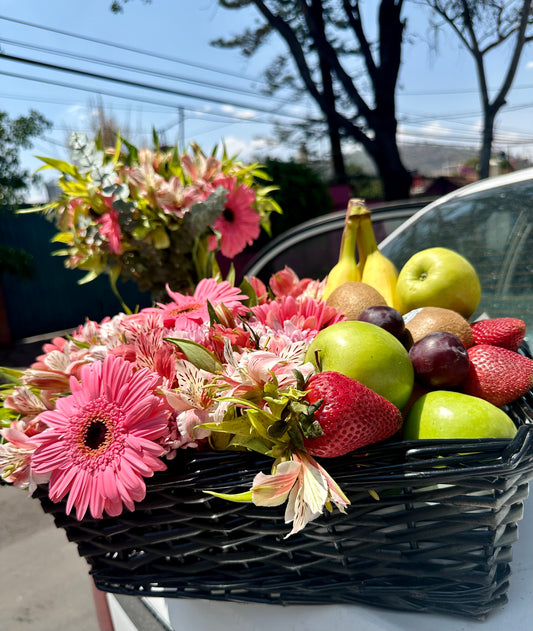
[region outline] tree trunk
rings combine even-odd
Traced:
[[[322,86],[322,95],[324,100],[327,105],[323,110],[325,112],[331,148],[331,157],[335,184],[346,184],[348,180],[346,175],[344,159],[342,151],[341,138],[335,107],[336,100],[331,71],[331,67],[324,52],[323,48],[317,46]],[[323,11],[323,4],[321,0],[313,0],[309,8],[317,31],[315,38],[326,38]]]
[[[490,162],[494,132],[494,126],[496,111],[493,107],[488,107],[485,111],[483,132],[482,133],[482,141],[479,156],[479,178],[484,179],[488,178],[490,174]]]
[[[331,153],[335,184],[346,184],[348,180],[345,168],[344,158],[342,151],[341,138],[338,127],[334,125],[331,126],[328,121],[329,134],[331,149]]]
[[[387,138],[380,134],[379,144],[375,142],[370,150],[371,156],[375,164],[383,184],[384,190],[384,197],[386,201],[392,201],[410,198],[410,190],[412,177],[408,170],[403,165],[396,142],[395,136]]]
[[[385,201],[391,201],[407,199],[410,197],[410,192],[412,177],[410,173],[405,169],[400,161],[393,161],[389,158],[382,159],[382,156],[374,158],[377,165],[384,189],[384,197]]]

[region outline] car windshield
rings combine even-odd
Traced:
[[[382,250],[400,269],[413,253],[421,249],[439,246],[448,247],[464,255],[476,267],[482,286],[482,299],[474,318],[484,313],[491,317],[513,316],[526,320],[530,341],[533,327],[533,180],[529,179],[453,197],[422,211],[394,233],[383,245]]]

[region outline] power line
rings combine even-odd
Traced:
[[[430,97],[442,95],[452,95],[450,96],[461,94],[476,94],[480,91],[476,88],[466,88],[462,89],[454,88],[455,89],[441,90],[437,90],[429,92],[425,91],[406,91],[398,90],[398,96],[426,96]],[[521,90],[526,89],[531,90],[533,86],[526,84],[512,87],[513,90]],[[489,91],[495,91],[496,89],[489,88]]]
[[[176,110],[181,107],[187,112],[189,119],[197,119],[218,122],[225,120],[229,123],[266,123],[255,116],[252,118],[245,118],[227,113],[207,112],[189,107],[178,106],[171,104],[164,104],[160,108]],[[7,94],[3,93],[0,97],[0,99],[11,99],[23,101],[28,101],[40,103],[49,103],[61,105],[72,104],[79,104],[79,99],[58,99],[28,96],[23,94]],[[132,105],[126,106],[113,104],[111,109],[128,112],[146,113],[150,112],[155,113],[162,113],[164,109],[153,109],[142,107],[136,107]],[[154,106],[154,101],[150,99],[140,99],[138,100]],[[111,96],[119,96],[114,93],[101,92],[103,94]],[[27,78],[23,76],[10,74],[8,72],[8,76],[14,76],[18,78]],[[85,89],[80,87],[70,86],[75,89]],[[128,96],[121,95],[121,98],[128,99]],[[0,70],[0,75],[5,74]],[[27,79],[34,80],[32,77]]]
[[[222,113],[212,112],[208,113],[188,107],[180,106],[163,101],[157,99],[132,95],[127,95],[122,92],[116,92],[108,90],[99,89],[98,94],[129,101],[133,101],[155,105],[175,111],[179,107],[193,114],[198,118],[204,117],[208,121],[210,116],[216,119],[210,118],[215,122],[219,122],[225,118],[228,122],[235,123],[243,123],[272,124],[275,120],[269,121],[263,120],[257,116],[252,119],[243,118],[226,113]],[[14,78],[43,83],[49,85],[82,91],[84,92],[95,93],[95,90],[88,87],[35,76],[29,76],[0,70],[0,74]]]
[[[18,19],[0,15],[0,19],[11,22],[63,35],[69,37],[103,45],[156,58],[167,61],[170,61],[197,68],[242,79],[255,80],[242,74],[219,68],[168,55],[164,55],[143,49],[107,41],[102,39],[94,38],[74,33],[51,27],[44,26]],[[265,84],[262,80],[257,83]]]
[[[222,68],[199,63],[177,57],[166,55],[143,49],[105,40],[68,32],[57,28],[49,27],[18,19],[0,15],[0,19],[30,27],[51,32],[69,37],[131,52],[168,61],[170,61],[220,74],[247,80],[262,84],[268,86],[265,82],[255,77],[249,77],[241,73],[235,73]],[[415,91],[398,91],[398,96],[426,96],[430,97],[440,95],[475,94],[479,91],[474,88],[454,88],[445,90],[436,90],[431,92],[414,90]],[[526,85],[513,86],[513,90],[531,89],[531,85],[525,84]]]
[[[159,71],[132,65],[90,56],[37,45],[19,42],[1,37],[0,42],[9,45],[74,59],[80,60],[129,71],[173,80],[214,89],[252,96],[257,96],[257,90],[246,89],[215,82],[182,76],[166,72]],[[286,103],[286,99],[280,99],[273,97],[268,97],[273,100]]]
[[[475,111],[463,112],[448,114],[443,114],[433,113],[429,115],[423,114],[425,115],[398,115],[402,117],[402,121],[415,122],[422,122],[435,120],[435,119],[448,121],[463,118],[470,118],[478,116],[483,113],[480,109]],[[503,111],[508,112],[531,108],[533,107],[533,103],[527,102],[528,103],[519,104],[512,106],[506,106]]]
[[[299,116],[268,109],[260,106],[245,104],[230,100],[217,98],[201,94],[190,93],[161,86],[141,83],[134,81],[67,67],[31,59],[0,53],[0,57],[9,61],[31,65],[43,68],[65,72],[94,79],[108,81],[131,87],[145,89],[166,94],[188,98],[246,109],[283,117],[302,120]]]

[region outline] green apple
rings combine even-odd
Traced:
[[[513,438],[518,430],[512,420],[503,410],[480,398],[453,391],[436,390],[423,395],[414,403],[409,412],[403,426],[403,436],[404,440],[429,439],[465,439],[488,438]]]
[[[451,309],[457,312],[467,319],[475,312],[481,297],[481,285],[476,271],[469,261],[457,252],[443,247],[435,247],[422,250],[414,254],[405,264],[400,271],[397,281],[397,294],[402,306],[402,314],[417,308],[430,306]]]
[[[344,321],[332,325],[320,331],[308,347],[305,359],[313,363],[319,371],[336,371],[362,383],[382,396],[401,409],[409,399],[414,384],[414,370],[407,350],[392,334],[376,325],[360,321]]]

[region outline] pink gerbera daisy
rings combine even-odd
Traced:
[[[147,492],[143,477],[151,477],[155,471],[167,468],[159,458],[163,452],[163,447],[155,441],[163,436],[167,429],[170,410],[163,398],[155,393],[160,378],[144,368],[133,373],[132,365],[119,357],[108,355],[104,361],[84,366],[81,373],[81,383],[72,377],[70,383],[72,395],[57,400],[55,410],[43,412],[38,419],[48,425],[48,429],[32,439],[38,445],[32,457],[31,466],[35,474],[50,473],[49,496],[55,503],[68,495],[67,514],[75,507],[77,520],[83,519],[88,507],[93,518],[101,518],[103,511],[112,516],[122,513],[124,503],[129,510],[134,510],[134,502],[142,500]]]
[[[225,188],[228,192],[222,216],[216,219],[214,227],[221,235],[221,254],[231,259],[244,249],[246,245],[250,245],[260,236],[260,219],[258,213],[251,207],[255,200],[255,192],[245,185],[237,184],[236,179],[231,177],[226,177],[215,180],[214,184]]]
[[[234,287],[227,281],[218,282],[212,278],[200,280],[192,296],[172,291],[167,284],[167,292],[172,299],[172,303],[164,304],[158,303],[158,308],[149,308],[143,309],[142,313],[161,313],[165,327],[186,330],[194,329],[204,323],[209,321],[208,302],[214,307],[223,303],[230,310],[233,315],[243,315],[248,309],[241,303],[249,298],[241,293],[239,288]]]

